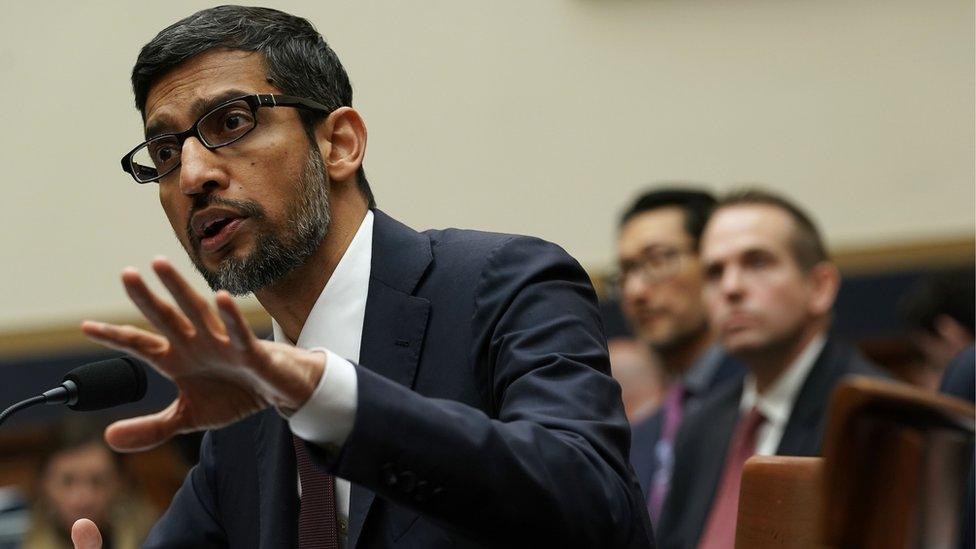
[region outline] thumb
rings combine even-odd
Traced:
[[[71,531],[71,538],[74,545],[75,549],[101,549],[102,545],[102,538],[98,529],[95,523],[88,519],[83,518],[76,521],[73,525]]]
[[[167,408],[154,414],[119,421],[114,423],[107,428],[105,434],[105,440],[115,450],[123,452],[132,452],[150,449],[163,443],[179,432],[180,426],[177,411],[180,400],[176,399]]]

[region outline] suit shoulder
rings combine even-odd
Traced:
[[[486,257],[499,250],[519,252],[521,249],[537,253],[541,250],[546,250],[553,254],[570,256],[563,248],[556,244],[537,237],[515,234],[491,232],[467,229],[449,228],[445,229],[423,231],[429,238],[435,254],[459,254],[467,256],[477,256]]]
[[[882,368],[865,357],[856,347],[845,341],[835,337],[831,337],[828,341],[830,348],[830,354],[829,359],[836,362],[839,367],[841,375],[856,375],[880,378],[890,378],[891,376]]]
[[[532,277],[532,273],[545,273],[548,277],[577,279],[584,271],[582,266],[560,246],[536,237],[521,235],[451,228],[451,229],[424,231],[430,240],[435,270],[452,272],[458,275],[465,273],[481,276],[489,273],[502,279]]]

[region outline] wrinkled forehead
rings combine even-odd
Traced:
[[[703,233],[700,252],[703,259],[707,262],[728,260],[749,251],[761,250],[776,255],[789,255],[790,242],[795,230],[794,224],[790,216],[775,206],[759,204],[743,204],[722,207],[714,212]]]
[[[221,102],[243,95],[257,93],[274,93],[278,91],[268,80],[264,57],[262,53],[220,49],[208,51],[182,62],[155,79],[148,92],[144,111],[147,136],[182,130],[189,126],[198,117]]]

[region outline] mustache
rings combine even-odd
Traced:
[[[267,217],[264,208],[256,202],[248,200],[233,200],[220,197],[208,192],[194,197],[189,216],[188,217],[185,229],[186,233],[195,244],[199,244],[199,237],[193,233],[192,222],[193,217],[196,213],[213,205],[226,207],[239,213],[244,217],[259,219]]]

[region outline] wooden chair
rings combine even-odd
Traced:
[[[819,512],[821,505],[822,459],[784,456],[754,456],[745,462],[740,490],[735,546],[740,549],[799,548],[821,548],[820,522]]]
[[[874,379],[853,378],[844,382],[835,390],[831,402],[824,442],[822,530],[824,543],[829,547],[848,548],[946,548],[955,546],[968,474],[973,462],[973,438],[976,409],[965,401],[920,390],[903,384]]]

